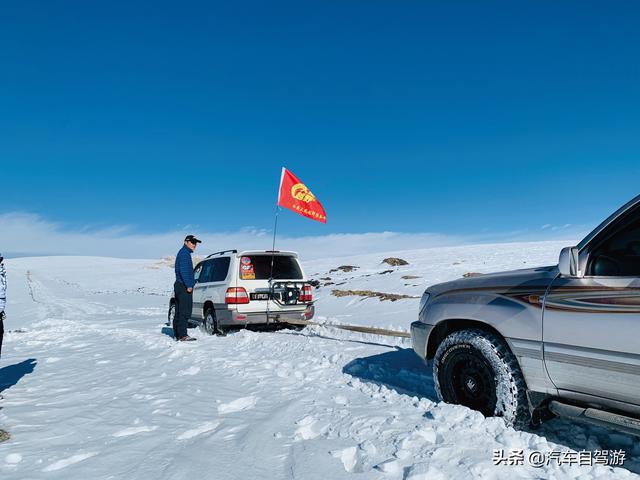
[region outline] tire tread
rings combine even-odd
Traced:
[[[531,416],[526,395],[527,388],[525,380],[515,355],[511,351],[505,340],[490,331],[474,328],[455,331],[448,335],[439,345],[433,360],[433,371],[435,388],[439,399],[444,402],[439,380],[439,368],[440,360],[451,345],[468,344],[479,350],[490,364],[495,374],[504,379],[504,384],[497,388],[502,391],[497,392],[496,416],[504,418],[506,425],[521,429],[528,426],[531,420]]]

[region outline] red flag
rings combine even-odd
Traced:
[[[307,187],[291,172],[283,167],[281,177],[278,201],[277,205],[283,207],[287,208],[303,216],[326,224],[326,214],[322,205]]]

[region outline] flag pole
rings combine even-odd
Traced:
[[[274,226],[274,230],[272,247],[271,256],[271,262],[268,288],[269,288],[267,303],[267,324],[269,324],[270,303],[272,299],[273,293],[273,271],[274,267],[275,245],[277,228],[278,218],[280,207],[276,205],[276,210]]]
[[[285,167],[283,167],[281,172],[281,176],[280,183],[278,191],[278,200],[276,204],[276,208],[274,224],[273,238],[272,243],[271,260],[269,280],[269,297],[267,301],[267,325],[269,322],[269,309],[272,292],[273,270],[274,266],[275,246],[279,213],[281,209],[279,205],[280,199],[280,194],[285,171]]]
[[[269,280],[269,288],[271,292],[271,283],[273,274],[275,247],[277,228],[279,212],[281,210],[279,205],[280,201],[280,197],[282,186],[283,181],[286,168],[282,167],[281,173],[281,177],[279,186],[278,191],[278,198],[276,204],[276,211],[275,216],[273,238],[272,245],[271,266]]]
[[[269,287],[271,290],[271,283],[273,275],[274,261],[275,249],[276,235],[277,229],[278,219],[280,208],[279,206],[276,206],[276,210],[274,228],[271,256],[271,261],[269,281]]]
[[[278,218],[280,210],[281,210],[279,206],[276,206],[275,220],[274,225],[274,229],[272,247],[272,252],[276,251],[275,250],[276,235],[278,222]],[[272,269],[273,267],[273,259],[272,261]]]

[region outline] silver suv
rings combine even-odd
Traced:
[[[195,286],[193,292],[193,308],[191,322],[202,326],[205,331],[211,334],[222,333],[229,328],[280,323],[295,320],[310,320],[314,314],[312,287],[308,282],[299,261],[297,253],[280,251],[245,251],[229,250],[210,255],[196,265],[194,269]],[[175,314],[175,299],[171,297],[168,316],[170,325]]]
[[[420,303],[419,320],[411,324],[412,347],[422,359],[431,360],[437,395],[445,402],[465,405],[489,416],[502,416],[509,425],[521,427],[540,422],[551,414],[567,416],[617,428],[637,435],[640,431],[640,195],[615,212],[575,247],[567,247],[560,252],[559,265],[477,276],[431,286],[424,292]]]

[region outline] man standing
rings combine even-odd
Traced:
[[[5,267],[3,263],[3,257],[0,253],[0,355],[1,357],[2,344],[4,332],[4,324],[6,300],[6,290],[7,286],[6,273]]]
[[[176,279],[174,285],[174,289],[176,305],[173,327],[175,339],[179,341],[193,341],[197,340],[187,334],[187,326],[192,313],[193,301],[192,295],[195,284],[191,254],[195,251],[198,243],[202,243],[193,235],[189,235],[185,237],[183,246],[179,251],[176,257],[175,266],[175,273]]]

